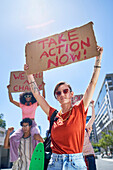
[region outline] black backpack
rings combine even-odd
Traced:
[[[58,118],[56,118],[56,116],[58,112],[59,111],[55,110],[52,115],[50,119],[50,125],[49,129],[47,133],[47,137],[45,141],[44,142],[45,157],[44,166],[44,170],[48,170],[47,169],[49,163],[50,157],[51,159],[52,150],[50,146],[51,144],[51,129],[54,122],[55,120],[56,122]]]

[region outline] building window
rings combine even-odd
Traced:
[[[111,80],[111,77],[106,77],[106,80]]]
[[[100,106],[100,104],[98,100],[98,109]]]

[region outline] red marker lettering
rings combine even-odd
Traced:
[[[74,52],[76,52],[79,48],[79,43],[77,42],[72,42],[70,45],[70,50]]]
[[[58,34],[58,43],[61,44],[59,43],[67,41],[67,39],[62,39],[62,38],[64,34],[60,34],[59,36]]]
[[[76,30],[72,30],[68,32],[68,37],[69,41],[70,41],[78,39],[78,37],[75,37],[79,34],[75,34],[73,33],[77,31]]]
[[[89,47],[90,46],[90,42],[88,36],[87,38],[87,42],[83,42],[85,41],[81,40],[81,49],[84,49],[84,45],[85,46]]]
[[[48,60],[48,64],[47,68],[50,68],[52,63],[54,65],[57,67],[58,65],[58,56],[56,56],[56,62],[55,62],[50,59]]]
[[[49,41],[48,40],[48,37],[47,39],[39,41],[39,42],[37,43],[42,44],[42,48],[44,49],[46,44],[49,44],[45,42]]]
[[[49,48],[52,44],[57,45],[56,41],[52,38],[50,38],[50,41],[48,46]]]
[[[44,51],[40,57],[40,59],[44,56],[49,57],[48,53],[45,51]]]
[[[66,64],[69,58],[68,55],[64,54],[60,57],[59,62],[61,64]]]

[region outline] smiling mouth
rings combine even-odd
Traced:
[[[65,100],[65,98],[61,98],[61,100]]]

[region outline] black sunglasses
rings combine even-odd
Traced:
[[[33,96],[31,95],[26,95],[23,97],[27,98],[31,98]]]
[[[55,92],[56,96],[60,96],[61,95],[61,91],[57,91]],[[63,92],[65,94],[67,94],[69,90],[70,89],[64,89]]]

